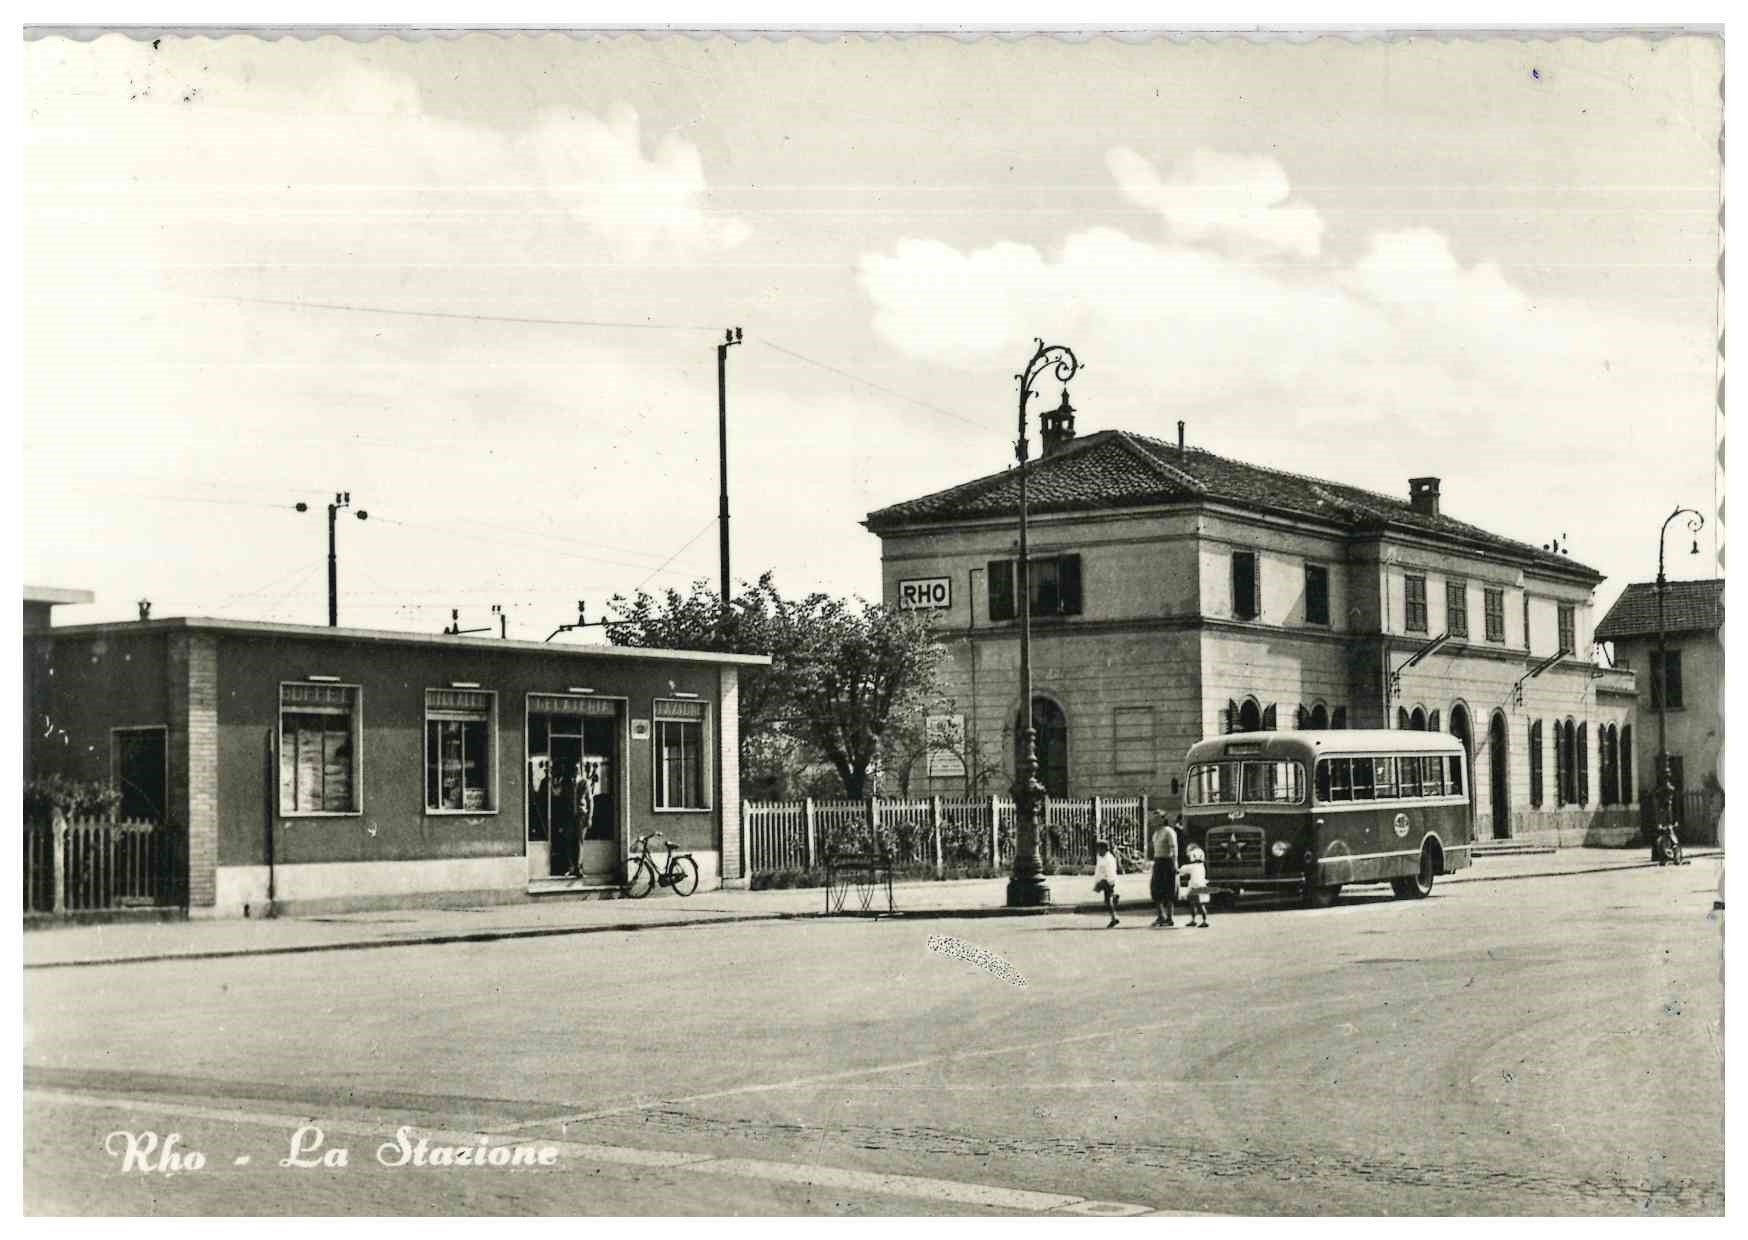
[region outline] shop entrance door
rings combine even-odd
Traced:
[[[621,776],[620,702],[605,699],[538,695],[531,697],[527,733],[528,763],[528,860],[530,881],[575,877],[595,885],[619,882],[622,857],[619,786]]]
[[[577,798],[580,820],[578,824],[580,837],[579,866],[583,876],[606,882],[618,881],[619,854],[615,786],[617,763],[615,759],[615,720],[601,718],[584,719],[581,756],[582,784]]]

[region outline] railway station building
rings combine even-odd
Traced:
[[[1638,830],[1623,772],[1634,770],[1636,686],[1632,670],[1601,667],[1591,659],[1593,598],[1602,575],[1565,555],[1497,535],[1445,513],[1438,477],[1412,477],[1399,498],[1217,456],[1177,442],[1112,429],[1077,437],[1068,404],[1044,418],[1043,455],[1028,467],[1033,689],[1042,783],[1059,797],[1148,792],[1157,803],[1180,804],[1183,756],[1195,741],[1225,732],[1293,728],[1424,728],[1458,735],[1469,754],[1477,837],[1568,843],[1624,842]],[[1017,474],[1011,469],[871,512],[863,524],[881,540],[884,601],[929,611],[949,654],[924,792],[956,794],[984,775],[991,790],[1011,782],[1018,725]]]

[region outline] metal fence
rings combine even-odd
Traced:
[[[1681,842],[1691,845],[1715,845],[1719,843],[1722,801],[1720,796],[1714,804],[1703,789],[1688,789],[1680,792],[1671,804]],[[1658,810],[1655,793],[1647,792],[1640,801],[1640,818],[1641,830],[1647,840],[1656,832]]]
[[[147,821],[58,820],[52,824],[24,824],[23,907],[27,914],[65,915],[186,906],[186,852],[181,829]]]
[[[1009,796],[983,796],[770,802],[744,801],[742,811],[749,868],[751,873],[815,869],[829,856],[882,852],[898,863],[917,865],[988,865],[996,868],[1012,862],[1015,848],[1015,804]],[[1046,864],[1091,865],[1097,838],[1146,853],[1147,796],[1097,796],[1089,798],[1044,798],[1038,830],[1041,858]]]

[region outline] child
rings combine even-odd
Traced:
[[[1107,928],[1114,928],[1120,924],[1115,911],[1119,901],[1115,883],[1118,873],[1117,858],[1106,841],[1100,839],[1096,844],[1097,857],[1094,874],[1095,881],[1094,890],[1103,894],[1105,908],[1110,917]]]
[[[1209,923],[1206,910],[1209,894],[1204,855],[1200,847],[1192,846],[1188,853],[1188,863],[1183,870],[1189,887],[1190,926],[1197,926],[1197,913],[1201,917],[1200,928],[1207,928]]]

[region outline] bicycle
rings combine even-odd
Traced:
[[[690,853],[676,853],[674,842],[661,833],[648,833],[638,837],[635,846],[637,850],[629,860],[624,892],[629,898],[643,898],[658,886],[671,888],[681,897],[689,896],[697,887],[699,879],[698,866]],[[659,838],[667,844],[667,855],[660,870],[650,856],[649,841]]]

